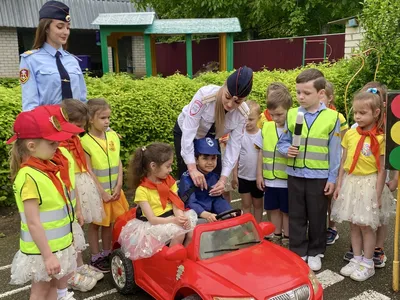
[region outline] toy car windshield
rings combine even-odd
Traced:
[[[219,230],[203,232],[201,235],[199,252],[201,260],[207,259],[245,248],[250,247],[261,242],[258,232],[253,223],[254,222],[248,222],[232,227]]]

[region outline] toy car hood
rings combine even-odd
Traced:
[[[282,286],[290,282],[290,286],[299,286],[303,284],[308,284],[307,271],[302,264],[294,260],[292,256],[286,254],[287,250],[265,242],[258,245],[205,260],[199,262],[208,270],[224,278],[257,298],[264,293],[261,291],[268,289],[269,292],[277,291],[278,292],[282,291]]]

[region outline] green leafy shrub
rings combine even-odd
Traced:
[[[192,80],[182,75],[175,75],[165,78],[156,77],[146,78],[142,80],[133,80],[128,74],[108,74],[100,78],[86,77],[88,92],[88,99],[101,97],[106,99],[112,107],[112,116],[111,127],[123,137],[121,141],[122,147],[121,158],[125,167],[130,156],[137,147],[145,145],[157,140],[173,144],[173,137],[172,130],[179,114],[184,106],[189,103],[193,96],[200,87],[209,84],[215,84],[222,85],[229,74],[227,71],[218,73],[206,73]],[[14,203],[8,170],[9,169],[8,158],[9,146],[5,145],[5,141],[12,135],[12,124],[21,107],[21,95],[19,87],[11,88],[0,87],[0,136],[3,142],[0,147],[0,205],[9,205]],[[295,78],[304,68],[300,68],[293,70],[286,71],[280,70],[254,72],[253,91],[248,98],[258,101],[264,110],[266,88],[271,82],[280,81],[287,85],[294,99],[296,99],[295,84]],[[325,74],[326,78],[334,84],[336,91],[336,105],[343,113],[343,96],[346,85],[360,63],[342,60],[335,64],[311,65],[307,67],[317,67]],[[349,92],[348,100],[353,92],[361,87],[363,83],[355,81]]]

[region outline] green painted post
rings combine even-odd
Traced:
[[[152,66],[151,47],[151,36],[147,34],[145,34],[144,37],[145,50],[146,68],[146,73],[147,77],[151,77],[152,75]]]
[[[103,74],[108,73],[109,71],[108,51],[107,41],[108,31],[105,30],[100,28],[100,34],[101,50],[102,64]]]
[[[324,41],[324,52],[323,61],[324,63],[326,59],[327,45],[327,38],[325,38]]]
[[[185,43],[186,41],[186,56],[187,72],[187,76],[190,78],[194,77],[193,76],[193,72],[192,53],[192,35],[190,34],[186,34]]]
[[[231,71],[234,69],[234,65],[233,40],[233,34],[231,33],[227,33],[226,44],[227,49],[226,53],[227,57],[226,59],[227,63],[227,71]]]
[[[306,38],[304,38],[303,41],[303,51],[302,62],[302,66],[305,66],[305,62],[306,50]]]

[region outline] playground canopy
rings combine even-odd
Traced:
[[[119,73],[118,54],[118,40],[124,36],[143,36],[145,48],[146,70],[146,76],[157,76],[155,37],[162,35],[185,35],[186,49],[187,75],[191,78],[193,74],[192,61],[192,41],[193,35],[219,35],[219,55],[220,71],[226,70],[229,71],[233,70],[233,34],[241,31],[240,21],[236,18],[188,19],[157,19],[155,12],[137,12],[135,13],[112,13],[100,14],[91,24],[100,26],[100,33],[103,73],[109,72],[108,55],[108,47],[112,47],[114,51],[115,70]]]

